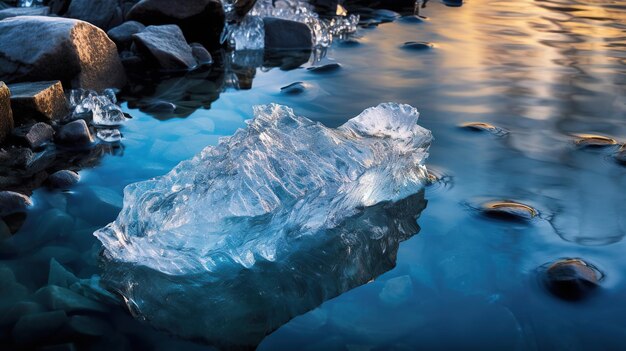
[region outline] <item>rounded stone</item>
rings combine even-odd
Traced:
[[[81,119],[69,123],[61,127],[59,131],[56,135],[56,140],[61,144],[69,146],[85,146],[91,144],[93,140],[91,134],[87,125],[85,121]]]
[[[10,191],[0,191],[0,217],[16,213],[25,212],[28,207],[32,205],[31,199],[27,196],[16,192]]]
[[[67,189],[79,182],[80,178],[79,174],[73,171],[69,170],[61,170],[54,173],[48,177],[47,182],[48,186],[52,188],[61,189]]]
[[[594,267],[581,259],[575,259],[569,258],[556,261],[549,265],[545,272],[545,282],[548,289],[555,295],[563,299],[574,300],[580,299],[586,296],[592,291],[596,289],[599,285],[600,275]]]
[[[537,216],[538,214],[537,210],[530,206],[525,204],[513,201],[490,201],[481,205],[481,209],[484,214],[490,217],[506,220],[530,220]]]

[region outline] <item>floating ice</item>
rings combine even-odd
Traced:
[[[99,129],[96,134],[97,137],[104,142],[113,143],[121,141],[122,137],[122,136],[121,132],[117,129],[110,129],[107,128],[103,129]]]
[[[107,89],[100,95],[93,91],[80,89],[70,91],[69,98],[74,118],[78,118],[82,115],[89,113],[92,115],[92,124],[99,126],[118,126],[124,123],[126,119],[120,107],[116,103],[115,93],[111,90]]]
[[[274,104],[254,107],[255,117],[245,128],[207,148],[190,160],[182,162],[165,176],[127,186],[124,192],[124,206],[116,221],[94,233],[104,246],[105,281],[122,295],[133,313],[154,325],[184,337],[206,340],[219,345],[254,345],[266,334],[290,319],[349,289],[364,283],[393,267],[398,243],[419,231],[415,220],[425,205],[422,189],[428,178],[424,165],[432,133],[417,125],[418,113],[412,106],[388,103],[367,110],[334,130],[296,115],[290,108]]]
[[[359,16],[342,13],[343,16],[336,16],[329,19],[321,19],[308,2],[300,0],[258,0],[250,12],[240,23],[226,25],[225,35],[236,50],[256,50],[263,49],[264,43],[264,30],[262,18],[269,17],[282,18],[307,24],[311,30],[313,41],[315,47],[329,47],[334,37],[339,37],[346,34],[355,32],[359,21]]]

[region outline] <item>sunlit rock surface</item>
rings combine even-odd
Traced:
[[[393,267],[399,242],[418,232],[416,220],[425,204],[421,190],[428,179],[424,164],[432,134],[417,124],[418,112],[410,106],[388,103],[367,110],[338,128],[332,129],[295,115],[290,108],[274,104],[255,107],[255,118],[247,126],[214,146],[208,147],[191,160],[182,162],[165,176],[130,185],[125,190],[124,206],[116,221],[94,233],[104,245],[105,281],[125,298],[131,311],[155,326],[188,338],[202,339],[220,345],[256,345],[262,337],[290,319],[349,289],[364,283]]]

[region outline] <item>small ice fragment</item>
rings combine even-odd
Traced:
[[[96,134],[97,137],[101,140],[105,142],[112,143],[118,142],[122,139],[122,135],[118,129],[99,129]]]
[[[106,89],[102,95],[98,95],[96,92],[88,90],[78,89],[70,91],[69,96],[70,107],[74,109],[72,115],[73,119],[83,118],[87,114],[91,114],[93,124],[99,126],[118,126],[122,124],[126,121],[126,117],[120,107],[116,104],[116,100],[115,92],[111,89]]]

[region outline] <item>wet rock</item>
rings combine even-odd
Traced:
[[[311,31],[307,25],[303,23],[282,19],[269,17],[263,18],[265,34],[265,39],[264,46],[265,50],[311,50],[313,44]]]
[[[189,44],[192,50],[192,54],[195,59],[199,64],[208,65],[212,64],[213,63],[213,59],[211,55],[202,44],[198,43],[192,43],[190,44]]]
[[[0,191],[0,217],[16,213],[25,212],[32,203],[31,199],[29,197],[19,193],[11,191]]]
[[[48,186],[58,189],[67,189],[78,183],[80,179],[80,175],[74,171],[68,170],[61,170],[51,174],[47,180]]]
[[[39,122],[27,127],[22,129],[18,129],[14,130],[14,135],[26,145],[33,150],[37,150],[41,148],[52,140],[54,135],[54,130],[50,125],[43,122]]]
[[[70,4],[70,0],[49,0],[47,4],[50,9],[50,13],[61,16],[62,15],[66,13],[68,9]]]
[[[592,134],[586,134],[574,134],[573,136],[576,138],[575,143],[578,147],[585,148],[597,148],[617,145],[617,141],[613,138],[602,135]]]
[[[93,140],[87,124],[84,119],[80,119],[71,122],[61,127],[59,131],[56,135],[55,140],[59,143],[68,146],[72,146],[79,147],[86,146],[91,144]]]
[[[10,18],[0,21],[0,78],[6,82],[60,80],[65,87],[93,89],[98,91],[112,87],[122,88],[125,83],[125,74],[117,53],[116,46],[101,29],[80,20],[53,17],[27,16]]]
[[[43,287],[37,291],[34,295],[35,300],[39,302],[43,305],[52,310],[63,310],[69,314],[78,313],[107,313],[107,307],[95,301],[91,300],[68,289],[53,285]]]
[[[49,312],[45,312],[26,315],[20,318],[13,329],[12,334],[14,342],[19,345],[30,345],[37,344],[53,337],[68,321],[68,317],[64,311],[53,311]]]
[[[162,25],[160,26],[149,26],[141,32],[133,35],[134,42],[137,46],[140,52],[153,58],[161,68],[168,69],[189,69],[194,67],[197,63],[192,54],[192,50],[185,40],[182,32],[178,26],[174,25]]]
[[[326,64],[319,66],[315,66],[307,68],[308,71],[314,73],[321,74],[332,73],[337,71],[341,69],[341,65],[338,63],[328,63],[330,64]]]
[[[212,50],[220,46],[219,40],[224,24],[224,11],[220,1],[212,0],[179,1],[161,0],[142,0],[132,7],[126,16],[128,20],[134,20],[142,23],[146,25],[153,25],[174,24],[179,26],[184,34],[188,42],[198,42],[204,45],[208,49]]]
[[[0,20],[11,17],[26,16],[47,16],[50,12],[50,8],[46,6],[42,6],[40,7],[23,7],[9,8],[0,10]]]
[[[72,0],[67,11],[64,16],[67,17],[81,20],[92,24],[102,29],[107,30],[122,22],[122,11],[117,0]]]
[[[306,87],[303,82],[295,82],[293,83],[288,85],[280,88],[281,92],[285,94],[294,95],[303,93],[306,89]]]
[[[17,125],[24,124],[33,121],[48,121],[59,120],[65,117],[69,111],[63,88],[60,81],[48,81],[44,82],[27,82],[8,85],[11,92],[11,105],[14,115],[14,120]]]
[[[460,128],[470,131],[479,132],[485,132],[493,134],[499,136],[503,136],[509,133],[506,129],[495,126],[489,123],[483,122],[467,122],[460,125]]]
[[[52,285],[61,287],[69,289],[71,285],[79,281],[77,277],[66,269],[53,257],[50,261],[50,268],[48,278],[48,285]]]
[[[338,0],[310,0],[309,3],[314,6],[315,12],[322,15],[327,16],[332,16],[336,15],[338,5],[344,1]]]
[[[484,215],[497,219],[508,220],[530,220],[537,216],[538,213],[535,209],[528,205],[513,201],[490,201],[481,205],[481,209]]]
[[[600,275],[591,265],[580,259],[563,259],[553,263],[545,270],[545,282],[549,290],[557,296],[564,299],[575,300],[583,298],[599,286]]]
[[[424,50],[428,50],[434,47],[433,46],[432,44],[427,42],[419,42],[411,41],[409,42],[405,42],[402,46],[403,49],[408,50],[420,51]]]
[[[146,26],[136,21],[127,21],[118,26],[110,29],[107,34],[113,42],[117,45],[118,49],[122,49],[129,48],[133,40],[133,35],[138,33],[144,30]]]
[[[146,112],[157,113],[174,113],[176,110],[176,105],[170,102],[164,101],[155,101],[145,105],[142,110]]]
[[[463,5],[463,1],[461,0],[445,0],[443,1],[444,5],[445,5],[449,7],[460,7]]]
[[[10,92],[8,88],[5,83],[0,81],[0,143],[3,143],[8,135],[9,135],[14,126],[13,115],[10,102]]]
[[[626,166],[626,145],[623,145],[615,155],[615,160],[619,163]]]

